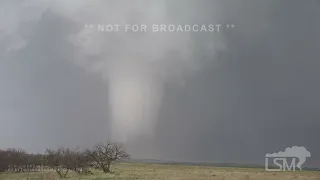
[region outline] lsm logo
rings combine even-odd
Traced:
[[[266,171],[294,171],[298,168],[300,170],[302,170],[302,166],[306,161],[308,157],[311,157],[311,153],[304,147],[295,146],[287,148],[286,148],[284,152],[282,151],[275,153],[270,154],[266,154],[265,159],[265,167]]]

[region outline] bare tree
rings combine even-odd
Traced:
[[[104,143],[98,143],[91,149],[86,150],[87,155],[92,158],[90,159],[95,162],[105,173],[109,173],[110,172],[110,168],[113,162],[120,160],[130,159],[130,156],[126,151],[123,144],[111,142],[108,141]]]
[[[58,148],[60,149],[54,150],[47,149],[46,152],[45,159],[46,165],[47,165],[55,170],[61,178],[65,178],[69,171],[69,170],[67,167],[67,165],[70,160],[68,149],[62,148]]]
[[[20,149],[13,148],[9,148],[5,151],[6,153],[6,157],[8,165],[8,167],[15,167],[15,171],[20,172],[27,170],[27,166],[29,162],[29,154],[27,154],[24,150]]]
[[[83,172],[84,170],[88,171],[90,158],[87,156],[86,152],[81,150],[78,148],[77,148],[73,150],[67,149],[67,153],[70,158],[68,159],[71,160],[67,162],[66,166],[68,169],[76,172],[79,173]]]
[[[48,149],[47,148],[45,157],[46,161],[46,165],[47,165],[55,170],[61,178],[65,178],[69,171],[74,171],[78,173],[81,173],[83,169],[87,169],[89,165],[88,166],[89,159],[85,151],[82,151],[78,148],[73,149],[67,148],[60,148],[56,150],[52,150]]]

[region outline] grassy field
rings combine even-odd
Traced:
[[[93,171],[94,175],[84,175],[80,176],[73,172],[69,173],[66,179],[73,180],[140,180],[138,179],[147,180],[154,180],[152,179],[161,180],[292,180],[320,180],[320,172],[305,171],[285,172],[267,172],[263,169],[235,168],[226,168],[202,166],[167,165],[151,164],[125,163],[113,165],[113,173],[109,174],[105,174],[99,171]],[[33,180],[39,179],[44,180],[55,180],[59,179],[57,174],[54,172],[32,172],[28,173],[0,173],[0,180],[28,180],[26,179]]]

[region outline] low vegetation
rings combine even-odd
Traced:
[[[263,169],[254,168],[225,168],[209,166],[202,166],[180,165],[178,164],[170,165],[132,162],[120,160],[126,160],[130,158],[122,144],[111,142],[99,143],[88,149],[82,149],[78,148],[72,149],[63,147],[56,149],[47,149],[44,154],[29,154],[20,149],[9,149],[0,151],[0,180],[57,180],[61,179],[70,180],[158,180],[296,180],[320,180],[320,171],[268,172]]]
[[[320,180],[320,172],[305,171],[285,172],[267,172],[263,169],[237,168],[224,168],[204,166],[167,165],[151,164],[127,163],[115,163],[111,168],[111,173],[105,173],[101,170],[97,169],[91,169],[92,174],[79,174],[73,171],[69,172],[66,178],[61,178],[67,180]],[[60,178],[58,174],[54,172],[35,172],[29,173],[25,172],[19,173],[5,172],[0,175],[0,180],[5,180],[59,180]]]

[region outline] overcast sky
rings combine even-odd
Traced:
[[[141,12],[140,16],[147,16],[150,12],[145,9],[153,6],[160,13],[165,9],[169,20],[176,23],[199,24],[234,24],[236,28],[212,33],[194,33],[190,36],[194,52],[188,62],[173,60],[152,65],[150,71],[158,71],[162,74],[170,74],[161,85],[161,103],[152,136],[144,135],[132,137],[127,145],[133,157],[189,161],[233,162],[242,163],[264,163],[264,154],[280,151],[292,146],[303,146],[311,152],[312,157],[307,161],[310,165],[320,167],[320,146],[318,138],[320,125],[320,1],[314,0],[194,0],[167,2],[154,0],[152,5],[146,5],[141,0],[131,3],[111,1],[73,1],[53,3],[49,0],[20,1],[16,0],[0,0],[0,148],[19,147],[31,152],[42,152],[46,147],[72,146],[89,146],[98,141],[109,139],[111,135],[110,80],[102,73],[93,73],[84,65],[78,63],[78,59],[98,59],[109,57],[110,49],[119,57],[127,57],[142,49],[142,54],[152,58],[158,55],[165,57],[171,48],[167,44],[177,43],[173,48],[180,46],[176,51],[183,55],[185,49],[179,49],[187,37],[180,35],[182,39],[164,39],[161,49],[150,52],[148,48],[150,42],[135,44],[135,40],[129,41],[140,48],[130,52],[131,46],[122,47],[127,43],[112,44],[113,50],[106,39],[92,42],[91,49],[85,56],[80,54],[83,50],[69,40],[84,32],[84,22],[89,21],[93,23],[106,22],[104,15],[91,15],[113,9],[113,17],[129,18],[134,15],[122,15],[135,7],[134,12]],[[205,40],[214,43],[214,50],[203,50]],[[108,38],[118,35],[102,34]],[[114,22],[124,20],[113,18]],[[151,24],[155,19],[147,19]],[[193,71],[192,66],[200,67]],[[183,72],[181,76],[174,73]]]

